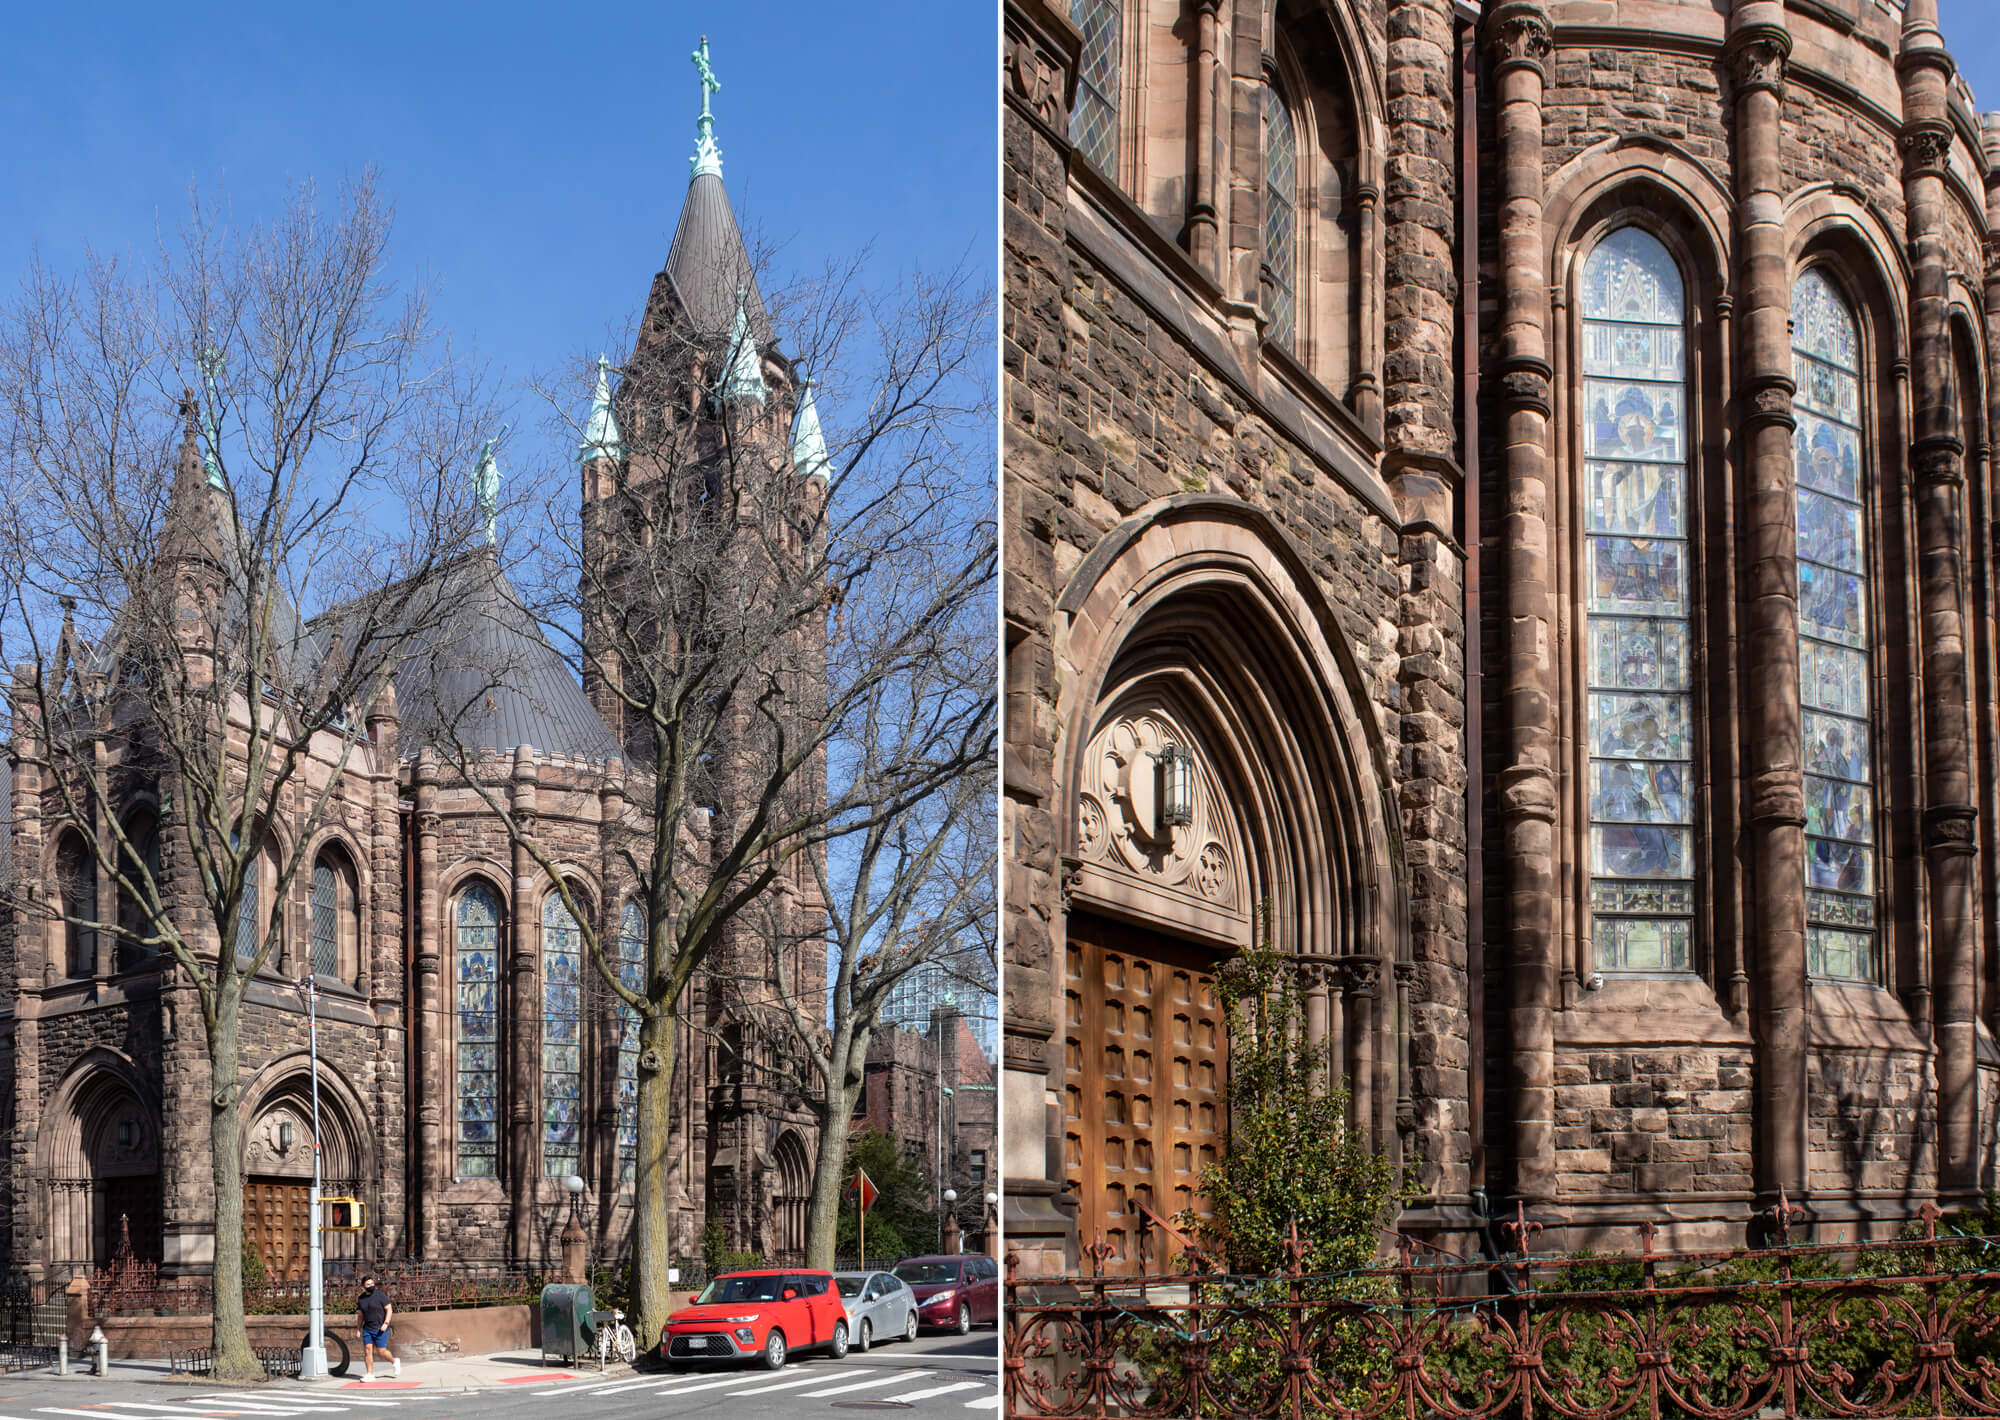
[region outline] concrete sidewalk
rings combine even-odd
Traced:
[[[353,1388],[364,1391],[423,1390],[467,1391],[505,1388],[525,1384],[556,1385],[572,1380],[583,1382],[614,1379],[633,1374],[633,1367],[615,1362],[601,1372],[594,1359],[569,1365],[559,1362],[545,1363],[538,1351],[531,1349],[490,1354],[404,1361],[400,1377],[390,1377],[389,1368],[378,1365],[376,1382],[362,1382],[360,1359],[351,1361],[348,1376],[308,1382],[286,1381],[280,1385],[304,1385],[313,1388]]]

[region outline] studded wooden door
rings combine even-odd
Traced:
[[[1122,1274],[1163,1271],[1178,1248],[1156,1227],[1148,1233],[1141,1253],[1142,1207],[1169,1221],[1184,1210],[1210,1211],[1197,1189],[1200,1170],[1220,1157],[1226,1130],[1226,1033],[1213,982],[1212,952],[1083,913],[1069,917],[1065,980],[1065,1175],[1080,1205],[1078,1220],[1082,1243],[1090,1247],[1100,1232],[1109,1250],[1105,1269]]]
[[[263,1260],[267,1276],[273,1280],[296,1280],[306,1277],[310,1242],[310,1184],[283,1180],[255,1179],[246,1182],[244,1193],[244,1226],[246,1238]]]

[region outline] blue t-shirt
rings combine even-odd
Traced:
[[[383,1290],[376,1288],[359,1295],[357,1306],[364,1328],[370,1330],[381,1330],[385,1326],[389,1300]]]

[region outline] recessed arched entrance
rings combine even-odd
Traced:
[[[290,1066],[246,1093],[248,1127],[243,1131],[244,1223],[246,1246],[260,1258],[266,1276],[273,1280],[302,1280],[307,1274],[310,1245],[310,1204],[313,1170],[311,1080],[302,1062],[288,1062]],[[355,1127],[356,1110],[329,1072],[322,1069],[319,1104],[323,1196],[365,1198],[369,1170],[365,1137]],[[367,1240],[379,1222],[370,1210],[367,1233],[324,1233],[324,1255],[329,1262],[349,1261],[372,1255]]]
[[[773,1153],[773,1228],[774,1260],[790,1265],[803,1264],[807,1245],[806,1229],[811,1181],[811,1166],[804,1146],[797,1131],[786,1130],[779,1138]]]
[[[1072,627],[1062,668],[1064,729],[1056,808],[1064,887],[1054,1016],[1061,1024],[1061,1184],[1075,1201],[1081,1243],[1103,1242],[1109,1271],[1163,1270],[1175,1245],[1157,1223],[1206,1208],[1198,1180],[1227,1144],[1228,1034],[1214,974],[1234,953],[1260,942],[1296,964],[1309,1034],[1350,1081],[1353,1123],[1392,1154],[1398,1151],[1397,1104],[1408,1083],[1406,1009],[1400,996],[1409,943],[1388,760],[1375,713],[1338,621],[1291,543],[1256,510],[1221,500],[1191,497],[1114,531],[1080,568],[1060,604]]]
[[[157,1263],[161,1259],[162,1227],[158,1109],[125,1056],[109,1050],[92,1050],[72,1068],[54,1094],[46,1115],[41,1144],[47,1186],[45,1219],[50,1263],[76,1271],[110,1264],[127,1238],[136,1261]]]

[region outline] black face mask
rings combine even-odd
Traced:
[[[371,1294],[376,1288],[371,1284],[364,1286],[361,1295],[365,1296]]]

